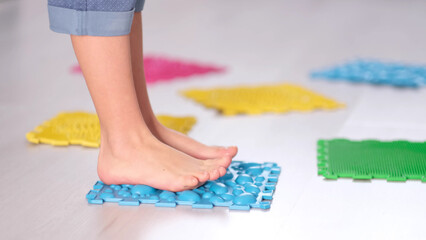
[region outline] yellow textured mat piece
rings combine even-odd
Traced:
[[[247,86],[242,86],[230,88],[198,89],[192,89],[183,92],[183,95],[196,101],[210,108],[214,108],[220,111],[225,115],[246,114],[259,114],[268,112],[277,113],[285,113],[291,111],[311,111],[317,109],[322,109],[329,110],[344,107],[344,105],[335,101],[296,85],[286,84],[281,84],[277,85]]]
[[[26,137],[29,142],[36,143],[44,143],[58,146],[75,145],[80,145],[88,147],[100,147],[100,127],[98,118],[96,114],[83,112],[65,112],[59,114],[54,118],[37,127],[32,131],[26,134]],[[165,115],[158,115],[157,118],[161,123],[167,127],[185,134],[191,130],[192,126],[196,123],[196,119],[193,117],[176,117]]]

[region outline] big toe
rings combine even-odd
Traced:
[[[226,168],[224,169],[228,168],[232,161],[232,157],[230,156],[225,156],[221,158],[217,160],[217,161],[219,165],[220,166]]]
[[[211,170],[216,169],[217,169],[220,167],[228,168],[232,160],[232,158],[228,156],[224,156],[220,158],[206,160],[202,161],[207,170],[211,175]]]
[[[230,156],[232,159],[238,152],[238,147],[234,146],[232,146],[225,149],[226,152],[225,155]]]
[[[238,150],[239,149],[235,146],[230,146],[232,147],[209,147],[209,149],[206,153],[208,154],[206,155],[211,157],[209,158],[219,158],[223,156],[228,156],[232,158],[237,154]]]
[[[232,158],[237,154],[238,150],[239,149],[235,146],[228,147],[214,146],[204,146],[203,148],[199,149],[199,151],[193,156],[195,157],[203,160],[219,158],[225,156],[229,156]]]

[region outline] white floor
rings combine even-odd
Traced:
[[[199,1],[147,0],[144,16],[145,52],[225,65],[230,68],[226,74],[197,77],[169,84],[160,83],[150,87],[152,102],[157,113],[181,115],[195,114],[199,121],[189,135],[208,144],[239,145],[238,159],[250,161],[276,161],[283,168],[271,210],[246,212],[230,211],[225,208],[198,210],[189,207],[157,208],[152,206],[128,207],[107,204],[102,206],[88,205],[84,196],[97,179],[96,170],[97,150],[78,147],[61,148],[43,145],[35,146],[26,142],[24,133],[63,110],[94,110],[82,77],[70,74],[68,69],[76,62],[68,36],[52,33],[48,28],[46,0],[13,0],[0,3],[0,227],[0,239],[285,239],[426,239],[426,184],[415,181],[397,183],[375,180],[370,182],[346,180],[328,181],[317,175],[316,160],[316,141],[320,138],[344,137],[354,139],[400,139],[426,141],[426,89],[415,90],[310,80],[308,76],[309,71],[358,57],[365,57],[414,63],[426,64],[426,2],[420,0],[322,1],[296,1],[272,0],[268,1],[234,0]],[[300,84],[347,104],[347,108],[333,112],[296,113],[277,115],[223,117],[181,97],[177,91],[193,87],[245,84],[256,84],[285,81]]]

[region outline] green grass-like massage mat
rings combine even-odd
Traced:
[[[330,140],[319,140],[317,148],[318,154],[318,174],[330,179],[344,178],[363,179],[371,179],[375,178],[382,179],[386,179],[389,181],[405,181],[408,179],[414,179],[426,182],[426,142],[391,141],[387,142],[372,140],[356,141],[352,141],[344,139],[334,139]]]

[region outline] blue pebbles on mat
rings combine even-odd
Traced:
[[[401,87],[420,87],[426,85],[426,65],[412,65],[397,63],[393,63],[370,60],[361,60],[363,59],[349,62],[319,71],[315,71],[311,73],[311,78],[322,78],[332,80],[346,80],[352,82],[361,82],[375,84],[391,85]]]
[[[196,189],[179,192],[173,192],[160,190],[144,185],[107,185],[99,181],[96,183],[86,196],[88,203],[93,204],[102,204],[106,202],[118,203],[119,205],[138,206],[141,204],[154,204],[158,207],[176,207],[176,205],[192,205],[193,208],[213,208],[213,206],[224,207],[228,207],[233,210],[249,210],[253,208],[269,209],[281,169],[276,163],[257,163],[237,161],[233,161],[229,167],[226,174],[217,180],[208,182]]]

